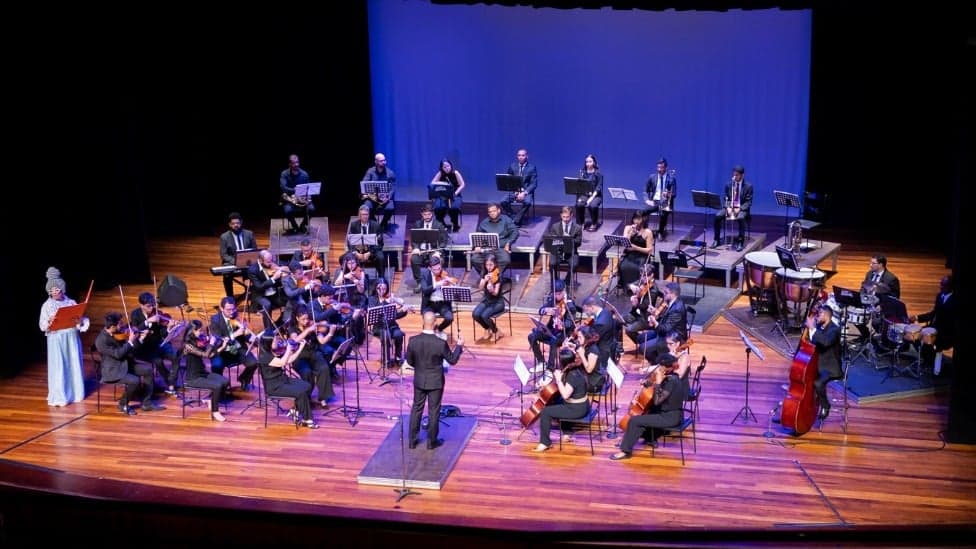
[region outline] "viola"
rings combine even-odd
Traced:
[[[781,423],[784,428],[792,429],[796,435],[801,435],[809,431],[815,422],[817,414],[817,399],[813,382],[818,378],[818,359],[815,346],[809,338],[809,331],[805,327],[790,368],[790,384],[789,391],[783,402],[781,417]]]

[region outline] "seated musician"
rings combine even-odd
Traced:
[[[572,334],[575,327],[575,318],[580,312],[579,308],[571,301],[567,299],[566,284],[561,280],[556,280],[551,294],[539,309],[539,315],[547,319],[545,326],[549,331],[549,335],[544,334],[542,330],[535,328],[528,334],[528,339],[535,361],[535,370],[538,371],[546,365],[550,368],[554,367],[558,351],[566,339],[567,335]],[[545,361],[541,348],[541,344],[549,344],[549,358]]]
[[[485,253],[490,252],[494,254],[499,268],[503,273],[511,262],[511,247],[518,236],[518,229],[509,217],[502,214],[498,203],[492,203],[487,207],[488,217],[480,222],[476,232],[498,234],[499,248],[494,250],[489,250],[477,247],[472,250],[472,266],[480,276],[484,276]]]
[[[253,232],[242,228],[242,216],[236,212],[231,212],[228,217],[228,230],[220,236],[220,255],[223,266],[236,265],[236,253],[241,250],[258,248]],[[235,273],[223,274],[223,284],[226,296],[234,296],[233,285]]]
[[[154,372],[151,366],[143,363],[134,363],[131,359],[132,351],[141,345],[140,337],[146,334],[129,328],[127,333],[122,324],[123,314],[111,312],[105,315],[105,327],[96,337],[95,345],[102,358],[101,380],[105,382],[114,383],[121,383],[126,387],[118,403],[118,408],[124,415],[136,415],[136,411],[129,406],[129,402],[135,399],[141,385],[144,389],[142,409],[148,411],[162,410],[166,408],[154,404],[152,400]]]
[[[625,249],[618,265],[618,287],[633,294],[634,288],[630,286],[638,282],[653,260],[654,246],[654,234],[646,227],[646,220],[641,212],[635,211],[632,217],[632,223],[625,227],[622,235],[629,240],[630,246]]]
[[[737,225],[737,236],[735,242],[735,250],[740,251],[744,248],[746,220],[749,216],[754,194],[753,184],[744,179],[744,167],[736,164],[733,168],[733,173],[731,181],[725,185],[724,195],[725,199],[725,207],[715,213],[713,224],[713,234],[714,238],[711,247],[716,249],[719,245],[719,236],[723,223],[728,219],[734,219]]]
[[[219,410],[219,405],[229,388],[230,383],[224,376],[207,371],[204,361],[218,354],[228,344],[227,340],[212,338],[207,334],[200,320],[193,319],[185,332],[182,344],[182,351],[186,364],[185,387],[192,388],[208,389],[212,392],[210,406],[213,419],[222,423],[226,419]]]
[[[324,282],[327,275],[327,258],[320,252],[316,251],[314,244],[310,239],[304,238],[300,243],[300,249],[293,254],[291,261],[298,261],[305,273],[306,277],[316,278]]]
[[[647,330],[651,330],[650,316],[654,311],[655,307],[663,298],[662,293],[655,287],[653,270],[636,284],[635,292],[630,297],[631,309],[624,318],[625,325],[624,332],[629,339],[639,347],[646,339],[642,334]]]
[[[666,233],[667,222],[673,208],[677,182],[674,173],[668,173],[667,168],[668,164],[666,158],[660,158],[656,164],[656,172],[649,177],[645,185],[645,191],[644,195],[646,208],[641,212],[647,220],[651,213],[659,212],[659,220],[657,234],[657,238],[664,240]]]
[[[283,316],[284,318],[293,319],[295,310],[301,306],[307,306],[312,301],[314,288],[321,285],[321,280],[314,278],[309,278],[303,269],[300,262],[296,260],[292,260],[288,266],[288,272],[281,278],[282,292],[286,299]]]
[[[544,452],[552,446],[550,435],[552,419],[578,419],[586,416],[589,410],[589,400],[587,396],[587,381],[582,360],[571,350],[563,347],[559,354],[559,367],[552,371],[553,381],[556,385],[557,391],[553,402],[546,405],[541,411],[539,417],[539,427],[540,433],[539,442],[533,451],[538,452]]]
[[[565,286],[573,290],[572,275],[579,261],[578,250],[582,243],[582,227],[573,221],[573,209],[568,206],[563,206],[560,215],[561,220],[552,224],[546,234],[553,237],[567,237],[572,239],[572,243],[564,246],[561,253],[550,258],[550,268],[555,273],[557,266],[564,264],[568,265],[565,281]]]
[[[341,261],[341,266],[337,269],[333,279],[332,284],[336,291],[336,299],[341,302],[348,303],[354,308],[361,309],[365,307],[368,301],[368,290],[371,284],[369,276],[362,267],[354,252],[346,252]]]
[[[291,311],[283,310],[277,322],[273,322],[270,315],[273,310],[284,308],[288,301],[283,291],[282,280],[291,273],[289,269],[276,264],[270,251],[266,250],[260,250],[257,262],[248,268],[248,277],[250,285],[250,300],[252,304],[262,315],[265,329],[274,327],[283,321],[287,322],[290,318]]]
[[[593,326],[584,324],[566,339],[563,346],[572,350],[576,354],[583,365],[587,380],[587,393],[601,393],[607,379],[605,372],[601,372],[598,367],[598,363],[600,355],[599,343],[600,335]]]
[[[292,378],[285,373],[284,368],[294,362],[302,352],[303,342],[296,347],[288,344],[282,339],[274,336],[267,332],[260,339],[260,348],[258,358],[254,361],[260,366],[263,383],[268,396],[284,396],[294,398],[294,408],[288,411],[288,415],[298,424],[311,429],[319,428],[312,418],[310,398],[311,386],[304,380]]]
[[[367,207],[360,207],[358,213],[358,219],[352,221],[349,231],[350,236],[353,240],[347,240],[350,244],[354,241],[354,235],[364,235],[369,234],[376,235],[376,243],[368,245],[364,244],[356,244],[352,251],[361,266],[373,266],[378,274],[384,272],[385,260],[383,249],[383,236],[377,223],[369,219],[370,211]]]
[[[376,293],[369,298],[368,309],[391,304],[396,305],[395,317],[391,319],[386,323],[377,323],[372,326],[372,334],[380,340],[385,348],[382,350],[381,363],[386,367],[400,367],[403,362],[403,346],[405,335],[397,321],[407,315],[408,311],[404,306],[403,301],[392,296],[388,282],[380,277],[376,284]],[[393,354],[391,360],[389,344],[392,340]],[[384,338],[384,333],[388,333],[389,338]]]
[[[307,220],[315,211],[315,207],[311,197],[298,197],[295,193],[298,184],[308,184],[310,180],[308,173],[299,167],[299,157],[293,153],[289,158],[289,167],[282,171],[280,177],[280,187],[282,194],[282,203],[284,215],[290,226],[285,234],[307,233]],[[303,215],[300,226],[295,215]]]
[[[505,303],[501,293],[502,282],[500,269],[496,262],[495,255],[490,253],[485,255],[485,273],[479,282],[478,289],[483,292],[483,299],[472,312],[473,319],[488,332],[487,336],[497,339],[499,335],[498,330],[494,317],[504,312],[505,308]]]
[[[824,420],[828,415],[831,406],[827,393],[827,385],[832,379],[843,379],[843,371],[840,364],[841,350],[841,328],[832,321],[834,310],[826,305],[817,305],[805,321],[810,340],[816,347],[818,379],[814,381],[814,388],[817,394],[820,408],[819,417]]]
[[[687,313],[685,305],[680,298],[680,283],[672,281],[665,284],[662,292],[663,302],[659,305],[657,314],[648,314],[648,322],[650,329],[644,332],[638,337],[638,341],[641,345],[641,353],[650,364],[659,364],[658,355],[667,352],[666,335],[671,332],[678,332],[684,339],[688,338]]]
[[[218,353],[211,358],[211,372],[222,376],[224,367],[242,363],[250,334],[246,323],[238,319],[238,312],[236,300],[232,297],[224,297],[220,303],[220,311],[210,318],[209,331],[211,335],[221,339],[224,344],[218,346]],[[249,371],[246,368],[237,376],[243,390],[249,390],[256,366]]]
[[[609,359],[616,354],[617,344],[617,335],[619,331],[619,323],[609,308],[604,308],[596,296],[589,296],[583,302],[583,311],[597,336],[597,347],[599,351],[599,356],[597,364],[597,375],[605,376]]]
[[[889,296],[896,298],[900,298],[900,282],[897,276],[887,269],[887,258],[881,254],[876,254],[871,257],[869,268],[862,283],[862,287],[867,293],[872,294],[878,297]]]
[[[302,349],[292,363],[292,367],[302,380],[308,383],[310,398],[313,386],[317,387],[318,391],[317,397],[322,408],[326,408],[328,400],[334,397],[329,364],[322,349],[327,346],[335,334],[335,326],[321,325],[313,322],[311,311],[304,305],[296,309],[293,321],[288,324],[287,331],[289,339],[296,345],[304,342]]]
[[[424,270],[421,276],[421,308],[422,312],[432,311],[442,317],[442,321],[435,327],[439,335],[443,337],[445,331],[453,321],[452,303],[444,298],[442,289],[447,286],[457,285],[458,281],[450,276],[444,268],[439,257],[430,257],[430,266]]]
[[[441,256],[440,251],[436,249],[431,249],[427,243],[417,243],[411,242],[410,259],[410,265],[413,278],[417,285],[413,293],[420,293],[421,267],[425,267],[429,265],[429,260],[432,254],[436,254],[439,258]],[[415,222],[413,228],[418,229],[435,230],[440,231],[442,235],[440,248],[446,247],[447,241],[446,227],[439,221],[434,219],[433,206],[428,203],[423,206],[421,210],[421,218]]]
[[[383,214],[379,224],[379,230],[381,234],[385,233],[390,222],[395,212],[395,191],[396,177],[393,171],[387,167],[387,161],[384,153],[376,153],[374,157],[374,165],[368,169],[363,177],[362,181],[385,181],[389,186],[389,193],[361,194],[362,206],[368,208],[370,212],[370,219],[375,221],[379,211]]]
[[[528,162],[528,151],[523,148],[517,151],[516,161],[507,168],[506,174],[521,177],[522,181],[521,188],[516,192],[511,192],[501,201],[501,206],[505,214],[513,219],[516,226],[521,226],[526,215],[533,203],[534,195],[538,182],[537,166]],[[520,206],[519,212],[514,212],[513,203]]]
[[[920,352],[925,365],[932,367],[934,375],[940,375],[943,356],[943,351],[954,348],[955,330],[957,315],[957,300],[953,298],[953,276],[949,274],[942,277],[940,281],[940,293],[936,296],[933,308],[929,311],[909,318],[913,322],[926,322],[927,326],[936,330],[934,343],[923,344]]]
[[[175,385],[177,379],[179,367],[176,351],[171,343],[162,344],[168,333],[168,324],[173,319],[159,311],[156,306],[156,300],[153,294],[148,292],[142,292],[138,298],[139,306],[130,311],[129,322],[130,326],[141,332],[146,332],[142,344],[135,349],[133,355],[135,359],[149,363],[158,371],[167,384],[165,394],[176,396]],[[170,367],[167,367],[165,361],[169,361]]]
[[[449,215],[451,220],[451,232],[458,232],[460,228],[462,202],[462,192],[465,186],[464,179],[459,171],[454,169],[453,162],[445,158],[440,161],[438,172],[433,176],[430,186],[432,193],[443,188],[447,197],[438,196],[433,199],[434,217],[444,225],[445,215]]]
[[[680,425],[683,419],[682,405],[686,396],[685,386],[676,373],[677,358],[669,354],[660,356],[660,366],[654,370],[643,384],[644,388],[653,390],[653,397],[643,414],[631,417],[620,446],[620,451],[610,456],[611,460],[629,459],[638,440],[646,429],[674,427]]]
[[[320,324],[324,323],[330,327],[330,338],[324,343],[319,345],[319,351],[330,365],[330,372],[333,378],[338,375],[334,363],[340,363],[345,359],[341,357],[334,361],[334,353],[347,338],[349,332],[348,328],[360,310],[353,310],[350,305],[337,303],[334,298],[335,294],[335,289],[328,285],[317,288],[314,292],[314,300],[311,307],[311,311],[313,322]],[[335,330],[331,330],[331,326],[336,326]]]

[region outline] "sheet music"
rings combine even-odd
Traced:
[[[624,373],[614,361],[610,357],[607,364],[607,372],[609,376],[618,390],[621,388],[624,380]]]
[[[523,386],[526,385],[531,377],[531,375],[525,364],[519,355],[517,353],[513,368],[517,377],[520,381]]]
[[[632,200],[637,202],[638,198],[635,192],[629,189],[623,188],[612,187],[608,187],[608,191],[612,198],[621,199],[628,201]]]
[[[320,194],[321,190],[321,182],[311,182],[306,184],[297,184],[295,190],[295,196],[303,198],[307,198],[311,196],[316,196]]]

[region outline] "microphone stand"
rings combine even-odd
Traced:
[[[412,490],[407,487],[406,480],[407,473],[406,464],[406,440],[404,416],[403,403],[405,396],[403,392],[403,375],[402,370],[398,384],[399,415],[398,420],[400,424],[401,467],[401,487],[393,489],[397,496],[396,503],[398,503],[409,495],[421,495],[421,493]]]

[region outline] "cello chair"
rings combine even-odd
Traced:
[[[596,428],[596,433],[599,437],[600,429],[598,422],[601,408],[601,398],[606,389],[606,384],[601,392],[590,394],[590,407],[586,415],[581,418],[573,419],[553,419],[559,422],[560,436],[560,451],[562,451],[563,439],[572,432],[573,425],[585,425],[588,433],[591,452],[591,456],[595,455],[595,451],[593,442],[594,436],[594,423],[597,423]]]

